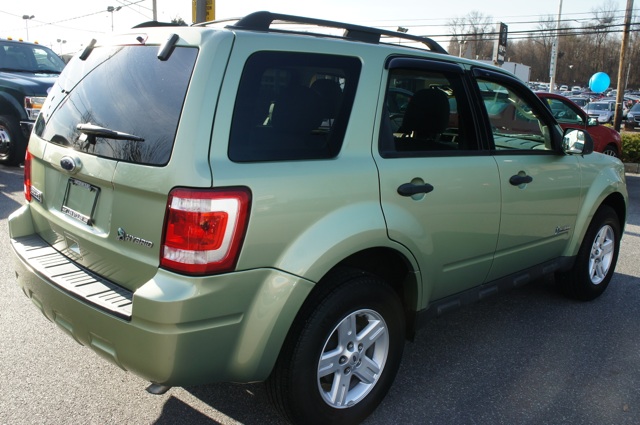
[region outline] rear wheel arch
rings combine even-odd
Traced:
[[[336,283],[342,279],[336,279],[336,275],[348,276],[354,274],[366,274],[378,277],[388,284],[398,296],[402,302],[404,311],[407,335],[412,337],[416,324],[416,314],[420,304],[421,292],[419,274],[407,257],[400,252],[391,248],[383,247],[376,247],[363,250],[348,256],[335,265],[320,279],[299,309],[298,315],[303,314],[309,303],[313,303],[315,299],[322,298],[336,288]]]
[[[419,272],[405,255],[393,249],[380,247],[361,251],[346,258],[333,268],[347,268],[359,270],[379,277],[392,287],[402,301],[405,314],[405,321],[407,328],[407,335],[412,336],[416,323],[416,313],[419,308],[422,294]]]
[[[282,415],[294,423],[359,423],[377,406],[393,381],[401,360],[406,329],[402,315],[403,305],[394,285],[387,282],[381,277],[367,271],[352,267],[346,261],[331,269],[316,286],[302,306],[289,331],[267,383],[267,391],[272,402]],[[353,392],[362,394],[348,404],[340,404],[326,398],[329,394],[337,394],[336,381],[316,390],[313,380],[325,380],[320,376],[341,376],[354,373],[362,364],[356,357],[366,364],[379,366],[374,373],[365,372],[355,387],[341,384],[339,388],[347,388],[345,401]],[[380,322],[371,336],[380,335],[380,347],[376,341],[374,352],[361,344],[341,344],[343,337],[358,340],[362,334],[355,327],[347,329],[342,325],[348,322],[356,326],[355,316],[369,316],[369,324]],[[354,352],[342,357],[339,366],[335,351]],[[323,364],[330,361],[331,371],[324,372]],[[331,333],[324,333],[334,327],[334,321],[340,322]],[[335,332],[340,332],[342,336],[334,340]],[[335,349],[329,342],[339,342]],[[367,389],[361,392],[362,384],[366,384]],[[371,370],[363,364],[363,370]],[[319,362],[317,357],[322,352]],[[323,342],[325,348],[320,350]]]

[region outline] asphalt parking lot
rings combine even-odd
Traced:
[[[379,408],[365,423],[369,425],[408,424],[640,424],[640,205],[640,175],[628,174],[631,197],[629,216],[616,273],[609,288],[601,298],[587,304],[568,300],[557,293],[552,279],[546,279],[430,321],[413,343],[407,343],[400,372],[390,392]],[[268,403],[263,385],[214,384],[198,387],[172,389],[162,397],[145,393],[146,382],[102,360],[90,350],[80,346],[43,317],[16,286],[8,244],[7,216],[22,203],[22,170],[0,166],[0,246],[4,247],[0,252],[0,363],[2,390],[0,394],[0,424],[279,424],[283,424]]]

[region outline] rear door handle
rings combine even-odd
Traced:
[[[422,184],[405,183],[398,187],[397,192],[402,196],[408,197],[416,194],[425,193],[423,194],[429,193],[434,190],[434,187],[428,183]]]
[[[530,176],[524,175],[513,175],[510,179],[509,181],[511,185],[518,186],[525,184],[531,183],[534,179]]]

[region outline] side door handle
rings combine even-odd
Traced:
[[[515,186],[519,186],[523,184],[527,184],[532,182],[533,180],[534,179],[530,176],[526,175],[513,175],[510,179],[509,181],[511,185]]]
[[[412,196],[416,194],[425,193],[423,194],[429,193],[434,190],[434,187],[428,183],[422,184],[405,183],[398,187],[397,192],[399,195],[407,197]]]

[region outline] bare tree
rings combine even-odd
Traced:
[[[610,1],[592,12],[592,17],[580,25],[570,22],[562,23],[559,33],[559,43],[558,60],[556,64],[556,76],[559,84],[587,86],[590,78],[594,73],[602,71],[614,77],[618,72],[622,28],[619,24],[621,18],[613,3]],[[552,43],[556,33],[557,22],[555,17],[547,16],[540,20],[535,30],[527,34],[520,34],[517,38],[509,41],[507,60],[531,66],[531,81],[549,81],[549,71]],[[627,88],[640,88],[640,64],[640,48],[640,23],[632,27],[628,58],[631,67],[625,70]],[[470,22],[478,22],[477,14],[471,14],[466,17],[450,21],[452,38],[456,42],[463,37],[469,40],[478,27],[472,27]],[[458,49],[457,44],[454,48],[450,48],[452,52]]]
[[[495,31],[492,24],[493,18],[476,11],[472,11],[464,17],[458,17],[454,18],[449,21],[450,32],[452,36],[449,48],[450,51],[454,51],[460,44],[464,44],[464,49],[471,58],[487,60],[491,58],[493,46],[492,40],[490,35]]]

